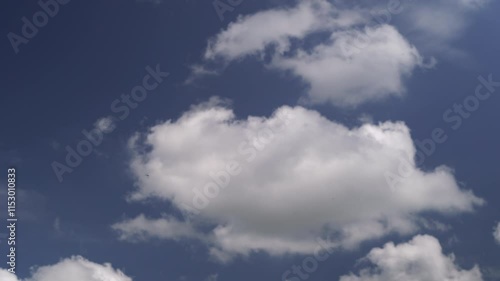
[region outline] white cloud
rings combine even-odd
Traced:
[[[355,106],[365,102],[393,96],[400,96],[404,91],[404,78],[411,75],[415,67],[420,66],[422,59],[418,52],[394,27],[383,24],[366,27],[371,17],[367,9],[338,9],[326,0],[317,0],[313,1],[301,1],[295,7],[287,9],[279,8],[261,12],[241,18],[210,40],[205,55],[205,61],[220,59],[226,63],[252,55],[262,56],[271,46],[272,61],[267,65],[274,69],[289,71],[302,78],[309,88],[307,101],[314,103],[332,103],[339,106]],[[305,41],[307,36],[323,31],[323,39],[308,49],[302,46],[291,48],[292,39]],[[200,72],[193,72],[193,76],[198,76]],[[191,76],[189,81],[194,81]]]
[[[328,246],[354,247],[363,241],[380,237],[390,233],[408,234],[418,230],[422,222],[419,214],[423,212],[436,212],[450,215],[472,211],[484,202],[469,191],[460,190],[450,169],[442,167],[426,172],[419,170],[411,159],[411,174],[397,190],[390,189],[383,174],[388,171],[397,171],[402,154],[415,156],[415,148],[406,125],[400,122],[393,123],[367,124],[351,129],[322,117],[319,113],[299,107],[280,107],[271,117],[251,117],[238,121],[231,109],[217,105],[213,99],[210,103],[193,107],[176,120],[169,120],[150,129],[144,139],[144,143],[138,141],[142,137],[136,136],[130,143],[134,155],[130,165],[137,181],[138,190],[130,196],[132,200],[145,200],[150,197],[169,200],[188,217],[190,226],[213,225],[206,241],[211,248],[211,253],[225,261],[238,254],[246,255],[254,251],[263,251],[275,255],[287,253],[311,253],[317,248],[316,237],[321,237]],[[164,223],[167,234],[170,230],[171,219],[161,222],[141,219],[130,228],[125,221],[120,229],[125,232],[129,229],[162,239],[162,229]],[[201,210],[197,216],[188,215],[195,207]],[[151,229],[150,224],[162,226]],[[169,233],[164,238],[172,238]],[[148,147],[145,151],[142,144]]]
[[[30,277],[26,279],[19,279],[9,273],[5,269],[0,269],[0,280],[4,281],[69,281],[67,280],[76,281],[132,281],[132,279],[119,270],[113,269],[111,265],[107,263],[103,265],[91,262],[81,257],[73,257],[71,258],[65,259],[54,265],[37,267],[34,268]]]
[[[158,238],[175,240],[188,237],[199,238],[195,230],[186,222],[181,222],[174,218],[166,216],[166,217],[159,219],[148,219],[143,214],[133,219],[125,220],[112,226],[112,228],[120,234],[120,240],[139,241],[151,238]]]
[[[495,240],[499,245],[500,243],[500,223],[498,223],[494,230],[493,235],[495,239]]]
[[[370,100],[376,100],[391,96],[398,96],[405,92],[404,78],[410,76],[415,67],[421,63],[422,59],[416,49],[408,43],[394,27],[387,25],[381,25],[374,28],[366,28],[362,30],[354,30],[334,32],[331,36],[330,42],[318,45],[310,52],[300,51],[291,57],[284,57],[278,56],[272,63],[273,67],[285,70],[290,70],[311,86],[308,95],[309,101],[316,103],[330,102],[337,105],[346,106],[354,106]]]
[[[17,277],[13,274],[9,272],[6,270],[0,268],[0,280],[5,281],[18,281]]]
[[[109,117],[103,117],[97,120],[94,125],[94,128],[102,132],[107,133],[108,133],[114,130],[116,126],[115,123],[114,119],[112,117],[108,116]]]
[[[314,0],[310,1],[302,1],[295,7],[287,9],[281,8],[264,11],[247,16],[238,18],[236,22],[229,25],[227,29],[222,31],[209,41],[209,44],[205,53],[205,58],[210,59],[221,58],[227,60],[233,60],[264,51],[267,46],[274,45],[280,54],[289,49],[291,38],[301,39],[314,32],[350,26],[364,21],[361,13],[354,11],[340,11],[334,8],[332,4],[325,0]]]
[[[472,14],[489,1],[485,0],[390,1],[383,5],[369,1],[361,1],[354,4],[344,1],[312,0],[314,1],[297,1],[296,6],[285,8],[281,7],[267,10],[241,17],[209,40],[204,56],[205,67],[196,66],[186,82],[191,83],[198,77],[207,74],[214,74],[214,65],[224,67],[228,64],[250,56],[258,58],[267,66],[275,70],[290,71],[304,80],[308,87],[307,101],[314,103],[331,103],[335,105],[351,107],[370,101],[374,101],[393,96],[401,96],[405,91],[404,83],[417,67],[432,68],[436,62],[435,56],[444,57],[455,62],[471,61],[465,53],[451,45],[456,39],[461,37],[469,24]],[[430,57],[424,65],[422,54]],[[401,33],[406,34],[406,39]]]
[[[404,78],[411,75],[415,67],[421,64],[422,59],[415,47],[408,43],[394,27],[384,24],[373,27],[359,27],[367,24],[371,17],[366,9],[338,9],[326,0],[317,0],[313,1],[300,1],[296,7],[286,9],[280,8],[261,12],[241,18],[210,40],[205,55],[205,60],[221,59],[226,63],[251,55],[263,55],[266,48],[273,47],[272,61],[267,65],[272,68],[291,72],[303,79],[309,88],[307,101],[314,103],[331,103],[341,106],[355,106],[368,101],[376,100],[391,96],[400,96],[404,91]],[[310,50],[299,48],[291,49],[291,39],[303,40],[310,35],[321,31],[326,32],[325,39]],[[201,72],[193,72],[193,76],[197,76]]]
[[[433,281],[482,281],[483,279],[479,268],[476,266],[469,270],[461,269],[454,263],[455,259],[453,255],[447,256],[443,254],[441,246],[436,238],[427,235],[423,236],[417,236],[407,243],[396,245],[393,243],[388,243],[382,248],[373,249],[365,258],[376,266],[373,268],[362,269],[358,275],[352,274],[340,277],[340,281],[399,281],[403,280],[414,281],[420,280]]]

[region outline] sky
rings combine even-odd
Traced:
[[[0,104],[0,225],[0,281],[198,281],[255,280],[424,281],[500,281],[500,178],[499,174],[500,64],[498,35],[500,2],[492,0],[355,0],[261,0],[173,0],[44,0],[36,1],[7,1],[0,12],[2,21]],[[15,178],[16,230],[11,232],[8,211],[10,178]],[[10,256],[15,245],[15,265]]]

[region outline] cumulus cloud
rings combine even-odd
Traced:
[[[293,8],[278,8],[260,12],[240,18],[226,29],[210,39],[204,56],[207,61],[219,59],[226,63],[252,55],[261,57],[271,48],[272,59],[267,65],[276,70],[290,71],[302,79],[308,86],[307,102],[324,103],[329,102],[339,106],[355,106],[365,102],[391,96],[399,96],[404,92],[403,79],[410,75],[415,67],[419,66],[422,60],[418,52],[394,27],[384,24],[377,24],[368,26],[372,17],[367,9],[356,8],[342,9],[336,8],[327,0],[316,0],[312,1],[301,1]],[[323,33],[321,40],[310,48],[302,46],[292,48],[292,40],[306,41],[309,35]],[[194,77],[201,72],[193,72]],[[192,77],[188,80],[193,81]]]
[[[498,223],[494,229],[493,235],[495,240],[499,245],[500,243],[500,223]]]
[[[370,100],[376,100],[391,96],[398,96],[405,92],[404,78],[410,76],[414,68],[421,63],[422,59],[415,47],[411,46],[394,27],[387,25],[383,25],[372,28],[368,27],[362,30],[353,30],[336,32],[331,35],[329,42],[318,45],[311,52],[299,51],[291,57],[276,57],[272,64],[273,67],[290,71],[300,77],[309,85],[308,100],[313,103],[321,103],[330,102],[337,105],[346,106],[354,106]]]
[[[440,244],[438,240],[431,236],[423,235],[425,236],[417,236],[407,243],[396,245],[393,243],[388,243],[382,248],[377,248],[370,251],[366,258],[374,267],[361,270],[358,275],[352,274],[340,277],[340,281],[389,281],[412,280],[441,281],[445,280],[462,281],[481,281],[483,280],[479,267],[475,266],[469,270],[465,270],[458,267],[455,263],[455,258],[453,254],[448,256],[444,255]]]
[[[358,1],[354,4],[344,1],[313,0],[311,1],[299,1],[292,7],[279,7],[240,17],[225,29],[209,39],[204,55],[204,66],[197,65],[188,79],[188,83],[195,81],[196,77],[214,73],[213,65],[224,68],[228,64],[250,56],[259,59],[266,66],[274,70],[289,71],[304,80],[306,95],[304,101],[315,103],[331,103],[338,106],[351,107],[370,101],[374,101],[393,96],[400,97],[405,93],[404,83],[417,67],[432,68],[436,63],[434,56],[452,58],[456,61],[468,59],[465,53],[450,45],[463,34],[474,12],[487,4],[488,0],[390,1],[382,5],[373,1]],[[424,59],[422,54],[431,58]]]
[[[314,238],[320,238],[328,247],[355,247],[361,242],[391,233],[407,234],[418,230],[422,222],[420,213],[433,212],[450,215],[472,211],[484,202],[469,191],[460,189],[449,167],[439,167],[432,171],[423,171],[417,168],[413,159],[416,151],[407,126],[400,122],[388,122],[349,128],[322,117],[318,112],[300,107],[281,106],[269,117],[250,117],[238,120],[232,110],[211,99],[211,102],[193,107],[176,120],[170,120],[152,127],[146,135],[134,137],[131,141],[132,158],[130,166],[136,178],[137,189],[130,197],[131,201],[157,198],[170,201],[183,212],[193,229],[211,229],[206,241],[210,246],[212,255],[226,261],[235,255],[246,255],[255,251],[263,251],[275,255],[287,253],[311,253],[319,246]],[[138,233],[159,238],[180,237],[169,232],[172,219],[148,220],[140,216],[139,219],[119,224],[122,238]],[[411,156],[409,177],[396,189],[391,189],[383,175],[388,171],[397,171],[402,154]]]
[[[210,59],[221,58],[225,60],[233,60],[264,51],[266,47],[273,45],[281,54],[289,49],[291,39],[302,39],[306,36],[312,33],[336,28],[340,28],[354,25],[364,21],[362,14],[357,11],[341,11],[334,8],[328,1],[322,0],[313,0],[311,1],[302,1],[296,7],[290,8],[280,8],[259,12],[255,14],[239,18],[235,23],[231,23],[226,30],[224,30],[209,40],[208,46],[204,55],[206,59]]]
[[[103,265],[94,263],[81,257],[70,257],[72,258],[65,259],[54,265],[37,267],[32,272],[31,277],[24,279],[19,279],[12,274],[11,274],[6,270],[0,268],[0,280],[5,281],[67,281],[70,276],[70,281],[132,281],[132,279],[119,270],[113,269],[111,265],[107,263]]]
[[[6,270],[0,268],[0,280],[5,281],[18,281],[17,277],[13,274],[9,272]]]

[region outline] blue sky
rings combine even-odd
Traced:
[[[133,1],[52,1],[10,1],[2,11],[2,75],[0,109],[3,132],[0,137],[2,220],[6,223],[7,168],[15,167],[17,183],[17,277],[8,273],[6,240],[0,238],[0,279],[10,281],[112,281],[338,280],[342,281],[411,280],[500,280],[500,223],[498,162],[500,87],[498,21],[499,2],[486,0],[390,1],[247,1]],[[37,28],[33,23],[44,19],[43,5],[52,13]]]

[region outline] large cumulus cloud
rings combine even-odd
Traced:
[[[402,122],[388,122],[349,128],[325,118],[315,111],[299,107],[280,106],[270,117],[252,117],[237,119],[232,110],[224,106],[215,98],[207,103],[193,107],[176,120],[169,120],[153,127],[143,136],[137,136],[131,140],[131,149],[134,155],[130,165],[136,179],[137,189],[129,198],[137,201],[158,198],[172,202],[184,214],[184,218],[141,218],[122,222],[114,226],[125,240],[129,237],[179,239],[180,234],[185,233],[187,238],[195,238],[196,231],[211,229],[205,242],[209,244],[213,255],[224,260],[236,254],[246,255],[254,251],[263,251],[276,255],[287,253],[311,253],[318,247],[315,238],[319,238],[330,247],[353,247],[364,241],[393,233],[410,234],[420,228],[423,212],[433,212],[449,215],[472,211],[484,202],[469,191],[460,189],[450,168],[439,167],[432,171],[423,171],[417,168],[414,161],[410,159],[409,176],[394,189],[390,187],[384,175],[389,171],[397,171],[402,155],[415,156],[415,148],[408,128]],[[181,231],[171,232],[171,226],[182,222],[189,224]]]

